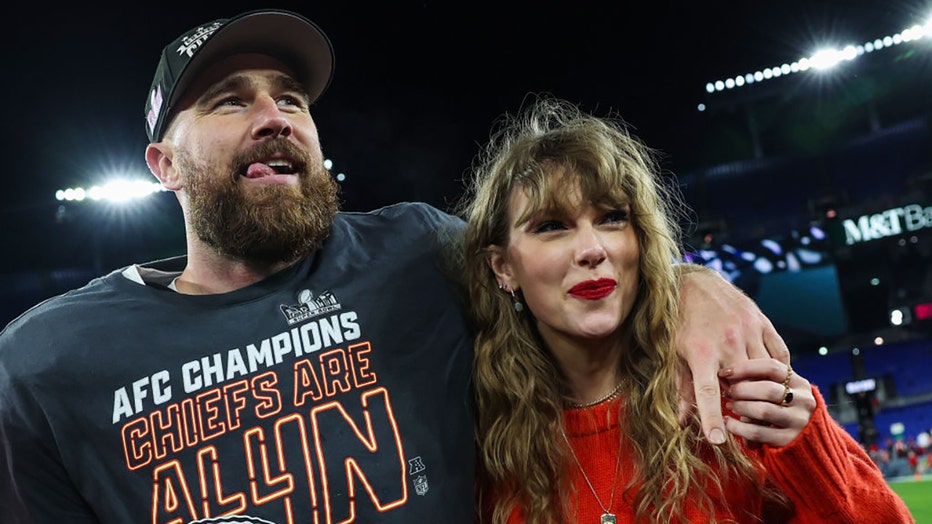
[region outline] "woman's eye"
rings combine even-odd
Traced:
[[[629,219],[629,212],[626,210],[611,210],[605,214],[604,221],[608,223],[627,222]]]
[[[565,229],[562,223],[555,220],[546,220],[537,223],[532,230],[535,233],[543,233]]]

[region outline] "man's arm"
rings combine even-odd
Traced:
[[[683,420],[693,408],[697,409],[705,436],[712,443],[719,444],[725,441],[725,429],[721,406],[721,393],[718,370],[744,360],[769,356],[788,364],[790,359],[789,350],[771,322],[748,296],[714,270],[699,264],[676,264],[679,283],[679,303],[680,315],[676,341],[677,352],[689,366],[680,376],[680,415]]]

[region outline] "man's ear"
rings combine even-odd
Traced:
[[[519,288],[514,276],[514,272],[511,264],[508,260],[504,248],[496,245],[491,245],[486,248],[487,256],[486,261],[490,268],[494,272],[499,283],[503,286],[506,291],[517,291]]]
[[[180,178],[173,164],[173,149],[170,143],[164,142],[151,143],[147,146],[145,155],[147,164],[150,170],[166,189],[173,191],[179,190],[182,186]]]

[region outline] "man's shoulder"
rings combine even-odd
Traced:
[[[428,229],[435,230],[439,227],[452,227],[457,228],[463,226],[463,221],[459,218],[432,205],[421,202],[402,202],[389,205],[365,212],[343,211],[338,216],[341,220],[356,224],[380,224],[386,227],[424,226]]]
[[[321,252],[331,257],[352,257],[356,259],[378,260],[382,263],[423,263],[423,257],[441,257],[445,259],[456,252],[465,227],[465,222],[453,215],[428,204],[415,202],[402,202],[366,212],[341,212],[335,221],[333,231]]]
[[[400,247],[413,243],[428,249],[440,248],[446,250],[459,242],[465,229],[465,221],[458,217],[429,204],[420,202],[404,202],[390,205],[366,212],[341,212],[335,224],[335,237],[343,238],[352,237],[367,244],[375,237],[390,239],[392,244]]]
[[[108,297],[115,296],[115,284],[118,279],[125,279],[121,274],[122,269],[94,278],[80,286],[48,298],[34,305],[14,319],[0,332],[0,339],[14,331],[27,330],[48,330],[55,331],[62,328],[76,319],[93,317],[100,307],[105,307],[110,301]]]

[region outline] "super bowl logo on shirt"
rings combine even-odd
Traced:
[[[289,325],[293,325],[304,320],[337,310],[341,310],[342,306],[331,291],[325,291],[315,299],[311,290],[303,289],[298,294],[298,304],[290,305],[280,305],[281,310]]]

